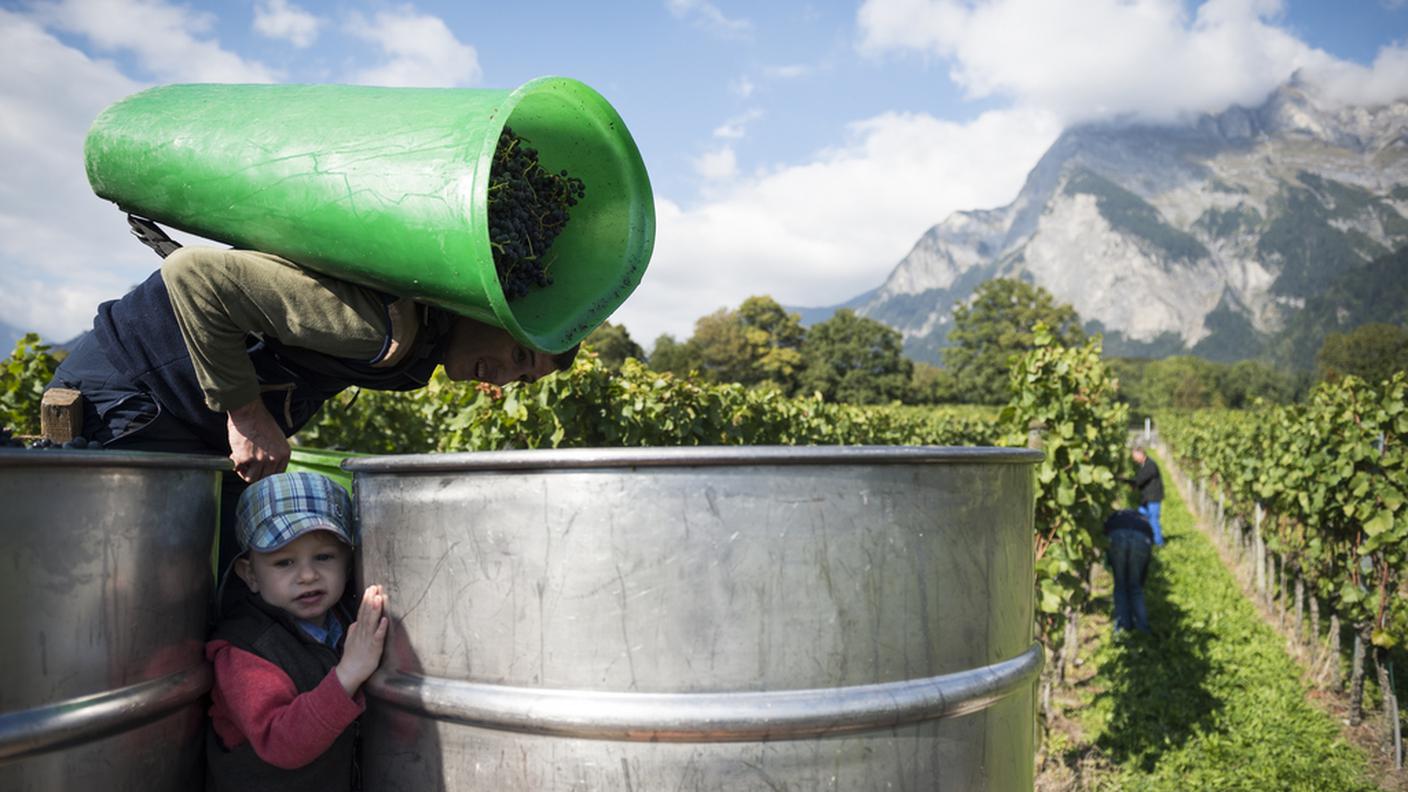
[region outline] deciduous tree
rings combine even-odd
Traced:
[[[821,393],[827,401],[861,404],[873,404],[902,399],[908,390],[914,364],[902,355],[902,338],[900,333],[876,321],[859,316],[849,309],[840,309],[832,318],[809,328],[801,351],[805,364],[801,378],[803,390]]]
[[[1085,337],[1078,314],[1071,306],[1057,303],[1051,294],[1038,286],[1020,280],[1003,278],[990,280],[978,287],[970,301],[954,310],[954,326],[948,336],[950,345],[944,352],[944,362],[955,378],[958,398],[963,401],[990,404],[1004,403],[1010,397],[1008,377],[1012,364],[1018,356],[1034,348],[1033,327],[1039,322],[1045,324],[1054,343],[1067,347],[1082,344]]]
[[[618,370],[627,358],[645,359],[644,350],[630,336],[624,325],[614,325],[609,322],[604,322],[585,339],[584,344],[597,354],[604,365]]]
[[[1363,325],[1347,333],[1332,333],[1327,336],[1316,357],[1317,372],[1322,381],[1336,381],[1348,375],[1356,376],[1371,384],[1377,384],[1389,378],[1398,371],[1408,370],[1408,328],[1392,324],[1373,323]]]

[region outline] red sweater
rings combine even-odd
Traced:
[[[281,769],[296,769],[311,762],[327,750],[337,738],[366,709],[361,691],[354,698],[347,695],[333,670],[312,690],[299,695],[291,678],[275,664],[222,640],[213,640],[206,645],[206,657],[215,665],[210,714],[213,727],[225,748],[233,748],[248,741],[260,759]]]

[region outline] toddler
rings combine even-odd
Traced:
[[[378,667],[388,627],[385,595],[379,585],[366,588],[353,622],[343,601],[356,539],[351,524],[351,501],[344,489],[320,474],[299,472],[272,475],[251,485],[238,500],[235,529],[240,552],[233,568],[250,593],[231,605],[218,623],[205,650],[215,669],[207,740],[207,787],[211,790],[352,790],[354,781],[355,722],[365,707],[360,687]]]

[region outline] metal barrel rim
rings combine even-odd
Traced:
[[[736,466],[918,464],[1017,464],[1039,462],[1045,457],[1041,451],[1023,448],[948,446],[713,446],[689,447],[543,449],[374,456],[345,460],[343,469],[364,474],[557,469],[667,467]]]
[[[161,452],[65,449],[60,448],[39,450],[13,449],[0,449],[0,468],[11,467],[35,468],[42,467],[159,468],[177,468],[191,470],[234,470],[230,458],[211,455],[165,453]]]
[[[210,665],[204,664],[124,687],[19,711],[0,714],[0,763],[21,759],[96,740],[157,719],[197,700],[211,688],[212,676]]]
[[[366,687],[369,695],[401,709],[441,720],[496,730],[585,739],[645,742],[746,742],[788,740],[872,731],[977,712],[1012,693],[1034,678],[1043,664],[1042,647],[1036,643],[1018,656],[986,666],[933,677],[877,684],[819,689],[720,693],[637,693],[525,688],[433,678],[400,672],[377,672]]]

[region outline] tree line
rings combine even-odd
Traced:
[[[621,325],[604,324],[586,341],[607,366],[618,367],[629,357],[646,363],[654,370],[686,376],[692,373],[707,382],[773,387],[786,395],[818,395],[828,403],[1005,404],[1012,395],[1008,375],[1015,362],[1035,347],[1033,327],[1043,324],[1054,343],[1073,348],[1089,340],[1080,315],[1042,288],[1022,280],[1002,278],[982,283],[969,301],[955,308],[941,367],[905,357],[902,334],[883,324],[843,308],[826,321],[804,328],[798,314],[789,312],[768,295],[748,297],[737,309],[722,308],[697,320],[692,336],[683,342],[666,333],[657,338],[648,354]],[[1298,371],[1256,359],[1223,364],[1186,354],[1162,359],[1114,358],[1107,361],[1119,383],[1119,400],[1136,412],[1169,408],[1248,407],[1259,400],[1283,405],[1304,400],[1317,380],[1332,382],[1349,375],[1376,382],[1408,368],[1408,328],[1390,324],[1367,324],[1346,333],[1329,333],[1320,350],[1314,371]]]
[[[774,387],[786,395],[816,395],[828,402],[867,404],[898,402],[909,404],[961,403],[1001,405],[1010,399],[1009,371],[1020,356],[1036,348],[1034,327],[1041,323],[1054,343],[1075,347],[1087,341],[1076,312],[1041,288],[1017,279],[995,279],[981,285],[970,302],[956,308],[943,367],[911,360],[904,355],[903,335],[886,325],[842,308],[829,319],[807,328],[770,296],[750,296],[736,309],[721,309],[698,319],[692,336],[683,342],[666,333],[657,338],[649,355],[622,326],[608,323],[597,329],[586,341],[607,366],[618,366],[630,357],[642,361],[655,370],[685,376],[693,374],[708,382]]]

